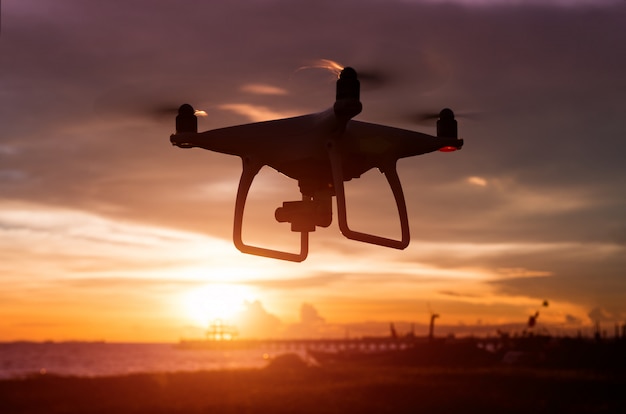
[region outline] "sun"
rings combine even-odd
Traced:
[[[244,308],[245,301],[254,301],[254,291],[248,286],[236,284],[220,284],[208,284],[190,291],[185,294],[182,299],[182,304],[188,317],[196,324],[206,327],[213,321],[218,320],[231,322]]]

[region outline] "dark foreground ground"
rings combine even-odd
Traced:
[[[556,370],[504,367],[454,369],[409,367],[335,366],[316,368],[288,364],[270,366],[264,369],[214,372],[138,374],[119,377],[87,378],[57,377],[46,375],[24,379],[0,381],[0,412],[4,414],[15,413],[315,413],[594,413],[626,413],[626,380],[623,372],[597,373],[586,371]]]

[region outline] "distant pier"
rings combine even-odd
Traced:
[[[427,343],[429,338],[408,337],[404,338],[382,337],[363,337],[365,338],[343,339],[244,339],[222,340],[181,340],[177,347],[187,349],[256,349],[279,350],[299,350],[303,349],[324,350],[353,350],[368,351],[399,350],[409,348],[419,343]]]

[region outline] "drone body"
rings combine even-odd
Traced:
[[[456,122],[450,109],[441,110],[437,136],[375,124],[356,121],[352,119],[361,112],[360,87],[356,72],[350,68],[344,68],[337,82],[337,96],[333,107],[322,112],[290,118],[228,127],[197,133],[197,121],[192,107],[186,104],[181,106],[176,122],[176,133],[170,137],[172,144],[184,148],[196,147],[241,157],[244,164],[236,200],[233,238],[237,248],[245,253],[292,261],[303,261],[308,256],[308,233],[314,231],[317,226],[326,227],[332,223],[332,197],[336,196],[339,227],[343,234],[350,239],[400,249],[407,247],[410,239],[407,212],[401,185],[396,170],[396,164],[399,159],[435,151],[453,151],[462,147],[464,141],[456,137]],[[242,223],[247,194],[255,176],[264,165],[270,166],[281,173],[298,181],[302,199],[283,203],[275,212],[276,221],[291,223],[291,230],[301,233],[300,251],[296,253],[280,251],[246,244],[242,239]],[[347,223],[344,182],[359,177],[372,168],[377,168],[386,176],[397,204],[401,227],[402,239],[396,240],[351,230]]]

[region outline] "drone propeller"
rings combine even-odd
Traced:
[[[406,117],[408,121],[422,125],[432,125],[432,121],[435,121],[441,118],[442,114],[446,109],[449,110],[449,108],[445,108],[444,110],[436,112],[434,111],[422,111],[411,114]],[[475,120],[479,117],[479,112],[455,112],[451,115],[455,118],[459,118]]]
[[[388,72],[383,71],[374,69],[360,68],[358,71],[358,77],[361,82],[365,90],[371,90],[379,88],[389,83],[393,76]]]
[[[358,73],[358,78],[365,89],[370,90],[378,88],[389,82],[389,80],[394,77],[389,72],[378,69],[372,69],[364,68],[359,66]],[[307,65],[299,67],[295,72],[311,69],[320,69],[328,71],[338,79],[345,66],[335,61],[328,59],[319,59]]]
[[[151,117],[159,119],[170,119],[178,113],[179,106],[171,105],[163,104],[165,105],[159,105],[149,109],[146,111]]]
[[[177,115],[180,103],[188,101],[197,102],[201,101],[197,93],[182,92],[174,87],[169,87],[138,84],[140,85],[131,84],[129,85],[122,85],[106,92],[95,100],[94,105],[94,110],[100,114],[119,116],[120,115],[138,116],[152,121],[163,122],[171,122],[171,119]],[[206,116],[205,111],[196,111],[196,116]]]
[[[129,113],[133,113],[152,122],[170,124],[175,117],[179,114],[180,105],[161,104],[162,105],[141,105],[137,104],[126,110]],[[194,118],[198,117],[204,117],[208,116],[207,111],[192,109],[191,115],[195,115]]]
[[[177,109],[176,124],[176,133],[198,133],[198,127],[197,116],[207,116],[206,112],[201,110],[196,110],[189,104],[183,104]]]
[[[163,119],[167,118],[168,121],[171,121],[171,118],[179,113],[180,109],[180,105],[177,106],[164,105],[153,108],[149,112],[156,118]],[[193,115],[201,117],[205,117],[208,116],[207,111],[201,110],[193,109]]]

